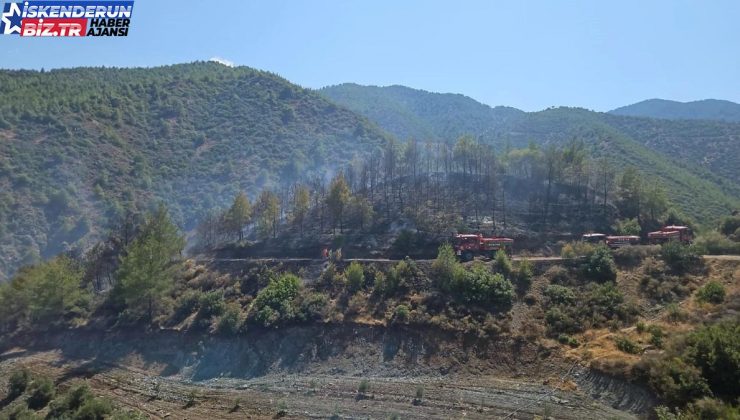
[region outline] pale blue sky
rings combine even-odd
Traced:
[[[740,103],[740,1],[417,1],[341,0],[307,1],[244,0],[238,1],[136,0],[130,34],[127,38],[38,39],[0,36],[0,68],[49,68],[83,66],[152,66],[221,57],[232,62],[275,72],[302,86],[314,88],[345,82],[380,85],[400,84],[432,91],[463,93],[490,105],[508,105],[531,111],[558,105],[579,106],[602,111],[653,97],[685,101],[709,98],[727,99]]]

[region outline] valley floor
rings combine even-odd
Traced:
[[[156,369],[117,363],[103,363],[98,360],[65,360],[59,351],[34,352],[15,349],[0,356],[0,376],[5,376],[16,366],[24,366],[33,372],[54,376],[62,388],[86,379],[96,395],[105,396],[118,405],[156,419],[294,418],[389,418],[394,415],[404,419],[494,418],[531,419],[537,416],[551,416],[560,419],[634,418],[631,414],[613,408],[591,397],[587,391],[599,393],[598,386],[577,369],[566,372],[577,381],[584,375],[584,383],[590,383],[590,390],[582,390],[571,380],[559,378],[537,382],[485,375],[477,377],[373,377],[369,380],[370,388],[363,397],[356,391],[361,378],[347,375],[271,374],[251,379],[214,378],[202,381],[187,381],[180,375],[160,376]],[[422,399],[414,403],[416,391],[421,386],[424,390]]]

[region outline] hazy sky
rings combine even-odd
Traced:
[[[379,85],[400,84],[432,91],[463,93],[490,105],[508,105],[531,111],[558,105],[579,106],[602,111],[653,97],[685,101],[709,98],[727,99],[740,103],[740,1],[459,1],[361,0],[308,1],[242,0],[238,1],[136,0],[129,38],[96,38],[62,39],[0,36],[0,68],[49,68],[83,66],[154,66],[220,57],[228,61],[275,72],[302,86],[314,88],[345,82]]]

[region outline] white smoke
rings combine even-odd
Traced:
[[[235,67],[235,63],[229,60],[216,56],[209,59],[210,62],[214,62],[230,67]]]

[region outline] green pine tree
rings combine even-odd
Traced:
[[[129,246],[121,260],[118,272],[118,291],[126,307],[135,315],[146,315],[148,320],[152,320],[156,308],[163,298],[172,288],[174,281],[174,275],[178,267],[176,261],[180,256],[185,244],[184,238],[171,220],[166,207],[161,205],[154,213],[147,218],[141,233]]]

